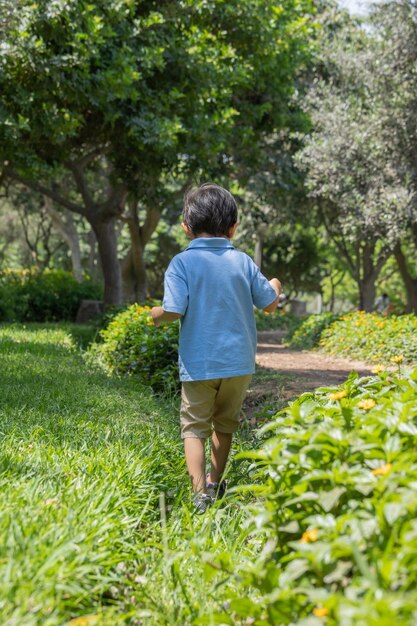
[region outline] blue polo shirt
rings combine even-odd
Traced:
[[[255,370],[256,338],[256,329],[253,306],[262,309],[276,300],[276,293],[249,256],[235,249],[228,239],[220,237],[201,238],[193,240],[185,250],[173,258],[165,274],[163,307],[165,311],[182,314],[179,344],[179,365],[181,381],[203,380],[252,374]]]

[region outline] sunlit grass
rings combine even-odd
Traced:
[[[78,616],[91,616],[86,624],[189,624],[202,619],[209,624],[211,612],[220,608],[234,584],[233,560],[257,550],[256,543],[248,547],[243,530],[246,512],[233,497],[222,508],[216,507],[202,518],[193,516],[179,430],[177,401],[158,398],[131,379],[110,378],[87,367],[69,327],[16,327],[0,327],[0,486],[2,498],[0,518],[0,624],[5,625],[61,625]],[[248,464],[244,461],[233,461],[229,475],[234,483],[248,481]],[[253,434],[246,430],[237,444],[237,450],[252,444]]]

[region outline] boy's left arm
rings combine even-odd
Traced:
[[[271,286],[274,290],[277,296],[277,298],[270,304],[262,309],[264,312],[269,313],[273,313],[276,309],[278,305],[279,301],[279,297],[282,292],[282,286],[280,281],[276,278],[272,278],[272,279],[268,281]]]
[[[182,314],[171,312],[165,311],[162,306],[157,306],[152,308],[151,313],[152,318],[154,323],[157,328],[163,323],[167,323],[175,321],[181,318]]]

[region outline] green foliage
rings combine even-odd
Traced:
[[[310,2],[286,1],[285,8],[271,1],[243,0],[239,3],[190,0],[154,4],[114,0],[85,2],[79,0],[51,5],[48,0],[35,3],[24,0],[8,30],[1,63],[2,118],[4,122],[0,128],[1,150],[14,164],[29,167],[37,164],[64,163],[93,147],[106,155],[126,182],[141,181],[141,189],[148,174],[155,180],[161,171],[177,167],[197,169],[210,162],[220,172],[227,161],[218,157],[233,139],[248,151],[256,148],[256,131],[285,126],[291,116],[290,101],[295,89],[295,72],[308,58],[311,29],[306,17],[312,10]]]
[[[402,356],[405,362],[413,363],[417,361],[417,319],[416,315],[385,316],[374,313],[355,312],[344,316],[337,320],[322,334],[320,344],[323,349],[333,354],[340,354],[354,358],[385,364],[392,358]]]
[[[87,358],[90,363],[98,362],[109,374],[134,374],[143,384],[150,384],[155,390],[175,390],[178,386],[178,345],[179,323],[174,323],[156,328],[152,320],[149,307],[144,307],[134,304],[115,316],[99,334],[103,342],[94,344],[90,347]]]
[[[35,268],[27,270],[5,270],[0,272],[0,321],[21,322],[34,321],[39,322],[65,320],[74,321],[81,299],[102,299],[102,290],[100,286],[87,279],[80,283],[75,280],[71,273],[59,270],[45,270],[41,272]]]
[[[278,225],[276,232],[268,232],[263,251],[263,261],[262,270],[266,275],[279,276],[287,294],[303,291],[318,291],[322,276],[323,259],[321,257],[321,243],[318,239],[317,230],[306,227],[304,214],[303,223],[299,224],[290,223],[285,226]]]
[[[323,313],[316,315],[312,315],[304,319],[300,325],[295,330],[293,334],[289,333],[290,345],[292,348],[311,349],[319,343],[323,330],[332,324],[336,320],[338,319],[338,316],[332,313]]]
[[[378,377],[359,378],[353,373],[340,389],[321,389],[301,396],[285,410],[277,414],[274,422],[263,430],[269,437],[261,450],[250,455],[258,464],[263,500],[256,506],[251,530],[259,542],[263,538],[263,550],[252,563],[239,570],[243,582],[231,602],[232,624],[250,623],[256,626],[278,625],[329,626],[369,626],[398,624],[413,626],[417,604],[417,561],[415,549],[417,500],[415,478],[417,474],[415,447],[417,432],[417,370],[406,374],[382,374]]]
[[[300,322],[300,318],[287,311],[277,309],[274,313],[270,314],[264,312],[256,308],[255,313],[255,317],[257,330],[261,331],[266,330],[284,330],[288,332],[293,332]]]

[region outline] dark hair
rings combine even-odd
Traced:
[[[229,191],[213,183],[206,183],[197,188],[192,188],[186,192],[184,199],[183,219],[185,224],[194,236],[196,236],[203,232],[213,236],[227,236],[231,227],[237,222],[237,207],[235,199]]]

